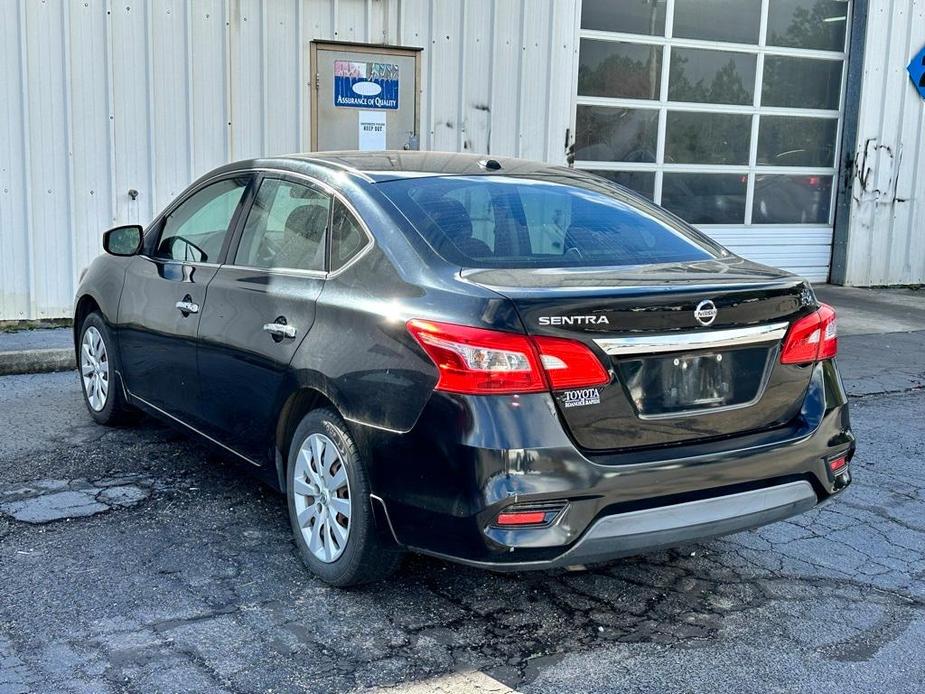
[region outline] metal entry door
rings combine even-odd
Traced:
[[[311,132],[313,151],[344,150],[418,149],[419,135],[419,89],[421,49],[322,42],[312,42],[310,62],[314,79]]]

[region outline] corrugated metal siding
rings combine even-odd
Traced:
[[[571,124],[577,32],[577,0],[459,0],[450,3],[437,0],[403,0],[399,7],[397,43],[424,47],[421,149],[487,152],[560,163],[565,163],[566,133]]]
[[[861,286],[925,283],[925,102],[916,91],[905,69],[911,59],[925,44],[925,0],[884,0],[870,3],[858,127],[858,139],[846,263],[846,284]]]
[[[421,148],[497,153],[564,163],[572,110],[578,0],[266,0],[7,0],[0,10],[0,320],[68,316],[78,273],[100,252],[100,232],[116,223],[145,222],[196,177],[227,160],[308,150],[310,109],[308,45],[312,39],[382,42],[423,47]]]

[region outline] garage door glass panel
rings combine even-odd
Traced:
[[[840,51],[844,50],[848,13],[848,2],[844,0],[770,0],[767,34],[767,45],[809,49]]]
[[[235,259],[236,265],[249,267],[324,271],[325,235],[331,202],[330,196],[323,192],[301,184],[277,179],[264,179],[248,216]]]
[[[760,118],[758,145],[758,163],[765,165],[788,166],[830,167],[834,165],[838,121],[834,119],[820,118],[807,118],[765,115]]]
[[[839,106],[841,87],[842,61],[767,55],[765,59],[764,70],[764,81],[762,93],[762,105],[768,106],[838,110]]]
[[[651,200],[654,199],[654,194],[655,172],[622,171],[615,171],[595,170],[593,173],[632,190]]]
[[[577,106],[575,157],[579,160],[640,162],[656,162],[656,156],[659,112],[655,110],[585,106]]]
[[[578,85],[578,94],[586,96],[619,97],[643,99],[658,99],[659,93],[662,47],[640,44],[582,39],[580,43]]]
[[[223,180],[210,185],[193,194],[165,218],[155,256],[160,258],[190,262],[214,263],[218,262],[229,225],[247,186],[248,178],[237,178]]]
[[[668,112],[667,119],[665,161],[669,163],[744,164],[748,164],[752,116],[741,115],[683,112]]]
[[[761,0],[675,0],[673,31],[675,37],[716,41],[722,41],[742,43],[756,43],[758,39],[761,13]]]
[[[581,84],[576,80],[577,111],[575,165],[638,191],[753,258],[792,258],[774,249],[791,243],[804,227],[811,264],[796,267],[816,278],[825,276],[840,161],[844,77],[853,6],[850,0],[670,0],[648,29],[626,17],[629,9],[656,8],[650,3],[587,1],[582,16]],[[640,58],[634,66],[625,61],[635,45],[645,43],[657,52],[661,64]],[[621,49],[606,47],[610,54],[594,63],[591,44],[605,44],[609,38]]]
[[[670,101],[702,102],[725,104],[751,104],[753,100],[756,64],[756,56],[744,53],[706,50],[689,48],[673,48],[671,55],[668,95]]]
[[[753,214],[753,222],[763,224],[828,224],[831,204],[832,176],[802,175],[759,175],[756,179],[755,186]]]
[[[745,213],[747,176],[740,174],[703,174],[665,173],[663,178],[662,205],[688,222],[696,224],[740,224],[744,222]]]
[[[584,28],[607,31],[651,35],[664,35],[666,0],[583,0],[581,7],[581,26]]]

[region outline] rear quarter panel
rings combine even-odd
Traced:
[[[519,326],[519,319],[508,301],[476,289],[469,295],[462,284],[456,291],[413,283],[402,277],[379,247],[375,248],[344,272],[328,280],[317,302],[315,323],[292,361],[293,387],[317,389],[328,397],[345,418],[355,423],[396,432],[407,432],[413,427],[433,392],[437,379],[436,367],[412,338],[404,325],[411,317],[490,326]]]

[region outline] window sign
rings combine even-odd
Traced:
[[[337,60],[334,64],[334,107],[341,107],[371,109],[384,109],[397,110],[399,106],[399,65],[379,62],[361,62]]]
[[[913,59],[908,66],[909,74],[920,95],[925,99],[925,46]]]

